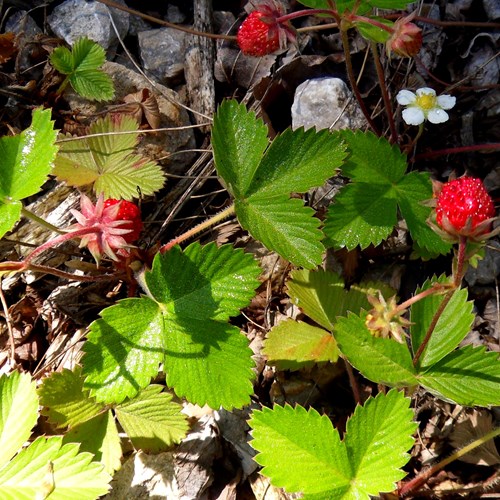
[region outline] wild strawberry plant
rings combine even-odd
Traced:
[[[82,194],[80,211],[73,211],[77,222],[32,252],[21,262],[0,262],[0,274],[40,269],[68,279],[72,274],[34,264],[41,252],[74,238],[91,252],[98,264],[107,258],[115,262],[118,276],[141,288],[141,295],[127,298],[101,311],[100,318],[90,324],[81,365],[43,379],[37,394],[28,376],[16,374],[0,379],[2,402],[1,442],[13,432],[21,437],[5,446],[0,465],[0,496],[22,491],[28,499],[35,487],[61,498],[94,498],[108,490],[109,475],[120,467],[122,452],[116,424],[121,425],[136,448],[157,452],[182,440],[189,429],[178,402],[152,380],[163,369],[169,391],[191,403],[230,410],[249,404],[253,393],[254,363],[246,336],[230,321],[251,302],[259,283],[260,267],[252,256],[229,245],[192,243],[183,249],[178,245],[212,223],[234,214],[244,230],[295,267],[287,283],[289,298],[308,317],[306,321],[285,320],[269,331],[262,351],[277,369],[295,370],[316,363],[346,363],[372,382],[391,388],[357,406],[342,438],[328,418],[315,410],[285,405],[254,411],[249,422],[259,465],[275,484],[310,498],[363,498],[395,490],[404,476],[416,426],[409,396],[418,385],[440,398],[469,406],[500,405],[500,362],[496,353],[462,344],[475,319],[466,288],[460,288],[467,264],[477,258],[483,240],[492,235],[493,202],[478,179],[462,178],[434,187],[428,174],[410,170],[405,152],[401,152],[383,78],[379,81],[388,113],[391,141],[371,132],[286,130],[271,141],[263,121],[234,101],[223,101],[213,121],[212,142],[216,170],[233,203],[212,220],[168,242],[131,277],[132,244],[137,242],[143,227],[139,208],[130,199],[155,193],[165,185],[160,166],[137,154],[138,126],[132,118],[115,115],[94,121],[88,137],[61,136],[58,144],[49,111],[34,110],[32,125],[19,135],[0,139],[4,160],[0,169],[0,236],[11,230],[23,212],[21,200],[36,193],[50,174],[74,187],[92,186],[96,202]],[[404,0],[344,1],[305,0],[310,9],[289,14],[268,3],[255,10],[240,27],[237,40],[243,52],[258,57],[279,49],[296,36],[290,20],[307,15],[330,16],[336,21],[343,38],[348,73],[358,99],[345,34],[353,27],[373,43],[384,43],[389,55],[415,56],[423,40],[411,14],[393,22],[371,14],[374,9],[404,9]],[[417,256],[428,258],[448,253],[457,242],[452,276],[433,276],[416,289],[412,298],[401,303],[387,284],[368,282],[346,288],[341,276],[320,269],[327,248],[363,249],[385,241],[397,225],[407,228]],[[113,94],[98,69],[104,61],[103,50],[84,38],[71,49],[57,48],[50,59],[56,69],[67,76],[61,89],[70,82],[83,96],[109,98]],[[456,100],[423,87],[415,93],[403,89],[398,95],[406,123],[420,126],[417,140],[425,122],[441,123]],[[298,195],[320,186],[339,172],[348,181],[331,203],[323,223]],[[44,416],[63,437],[40,438],[16,454],[36,421],[39,402]],[[77,479],[85,483],[81,489],[68,491]],[[411,481],[399,489],[406,493],[414,487]],[[29,394],[18,404],[20,390]]]

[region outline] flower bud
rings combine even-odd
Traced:
[[[394,25],[394,31],[393,33],[386,43],[386,49],[389,56],[393,53],[402,57],[412,57],[418,54],[422,45],[422,32],[420,28],[410,21],[413,19],[414,15],[411,15],[397,20]]]

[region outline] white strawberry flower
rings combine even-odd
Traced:
[[[426,120],[434,124],[446,122],[449,118],[448,112],[444,111],[453,108],[456,102],[456,98],[449,95],[444,95],[436,96],[436,92],[430,88],[425,87],[419,89],[414,92],[407,90],[401,90],[396,97],[397,102],[401,105],[406,106],[402,113],[403,120],[409,125],[420,125]]]

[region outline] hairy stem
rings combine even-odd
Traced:
[[[169,250],[174,246],[181,243],[186,240],[191,238],[196,235],[202,232],[234,214],[235,210],[234,204],[230,205],[230,206],[209,219],[197,225],[188,231],[177,237],[173,239],[159,249],[159,253],[163,253]]]
[[[444,459],[437,464],[431,467],[413,479],[404,484],[398,489],[398,493],[401,497],[417,490],[427,482],[430,477],[450,463],[462,457],[476,448],[482,445],[490,440],[500,436],[500,427],[498,427],[464,447],[458,450],[445,459]]]
[[[376,42],[370,41],[370,48],[374,59],[377,75],[386,113],[388,120],[390,129],[391,137],[391,142],[397,145],[398,141],[398,136],[394,120],[393,110],[391,102],[387,91],[387,87],[385,81],[385,77],[383,68],[381,63],[377,46]]]

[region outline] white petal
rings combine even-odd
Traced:
[[[437,108],[432,108],[428,113],[427,118],[431,123],[436,124],[445,122],[449,119],[449,115],[443,109]]]
[[[424,122],[425,118],[423,111],[417,107],[410,107],[402,111],[402,116],[405,122],[409,125],[419,125]]]
[[[454,107],[456,102],[456,98],[454,96],[446,95],[442,95],[437,97],[437,102],[439,106],[443,109],[450,109]]]
[[[425,87],[418,89],[416,91],[417,96],[426,95],[431,95],[435,96],[436,94],[435,90],[431,88]]]
[[[397,102],[401,105],[407,105],[413,103],[416,99],[416,94],[408,90],[400,90],[396,96],[396,98]]]

